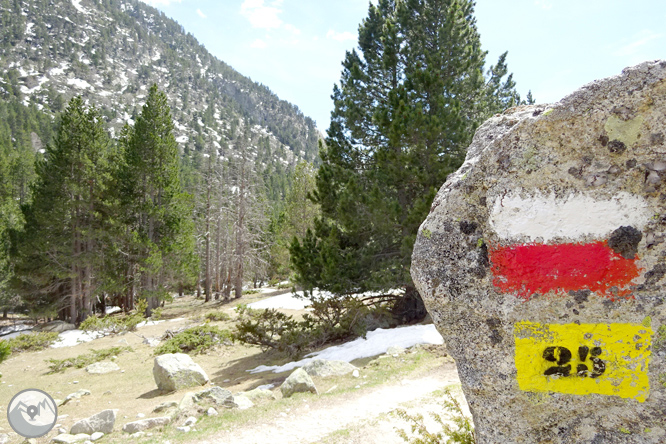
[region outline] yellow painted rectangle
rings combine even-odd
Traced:
[[[597,394],[616,396],[635,399],[641,402],[645,401],[649,393],[648,364],[653,331],[648,327],[638,324],[540,324],[524,321],[514,325],[515,349],[515,359],[518,383],[521,390],[533,392],[555,392],[580,395]]]

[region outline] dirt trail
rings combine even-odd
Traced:
[[[447,363],[426,376],[412,379],[406,378],[397,383],[344,394],[334,398],[313,398],[295,408],[282,412],[276,417],[266,418],[259,422],[244,425],[229,431],[220,432],[204,441],[192,441],[192,444],[232,443],[237,444],[266,444],[316,443],[341,429],[352,429],[354,432],[346,432],[344,438],[327,438],[325,442],[400,443],[404,442],[393,431],[395,419],[386,419],[378,416],[399,407],[403,404],[425,398],[434,391],[460,382],[454,363]]]

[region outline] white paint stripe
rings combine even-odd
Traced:
[[[491,225],[502,239],[514,239],[526,237],[531,241],[541,238],[541,242],[547,242],[555,238],[564,238],[573,239],[583,236],[590,235],[598,239],[606,239],[610,233],[621,226],[632,226],[640,230],[646,225],[651,216],[647,203],[642,197],[621,191],[610,200],[597,200],[591,196],[583,194],[572,194],[565,198],[558,198],[553,194],[546,196],[540,195],[524,198],[516,193],[510,193],[495,199],[490,218]]]

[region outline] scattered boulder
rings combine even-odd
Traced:
[[[87,434],[78,434],[74,435],[70,434],[62,434],[52,437],[51,442],[58,444],[69,444],[88,441],[91,437]]]
[[[360,377],[360,373],[358,369],[356,369],[352,372],[352,376],[355,378],[359,378]]]
[[[83,434],[91,435],[96,432],[100,432],[106,434],[112,433],[115,423],[118,409],[109,409],[100,412],[86,419],[81,420],[75,423],[69,432],[74,435]]]
[[[275,394],[270,390],[257,388],[240,394],[245,397],[254,403],[265,401],[271,401],[276,399]]]
[[[92,441],[96,441],[100,439],[104,436],[104,433],[100,432],[96,432],[92,434],[91,433],[90,440]]]
[[[42,332],[55,332],[60,333],[62,332],[76,329],[75,325],[60,320],[56,320],[37,326],[32,330]]]
[[[192,426],[196,424],[197,422],[197,418],[193,416],[191,416],[186,419],[184,423],[184,426]]]
[[[291,397],[294,393],[307,392],[318,394],[317,388],[308,373],[302,368],[298,368],[287,378],[281,386],[280,389],[284,398]]]
[[[205,385],[209,380],[209,378],[201,367],[193,361],[189,355],[181,353],[175,354],[167,354],[156,357],[154,361],[153,373],[155,381],[159,389],[163,391],[175,391],[182,388]]]
[[[191,431],[191,427],[189,426],[180,426],[176,428],[179,431],[186,433]]]
[[[206,415],[209,416],[217,416],[219,414],[215,408],[211,407],[206,411]]]
[[[107,361],[104,361],[91,364],[86,367],[86,372],[93,374],[105,374],[120,370],[120,367],[116,363]]]
[[[170,421],[170,417],[157,417],[153,418],[149,418],[136,421],[128,423],[123,426],[123,432],[133,434],[157,427],[162,427],[167,425]]]
[[[151,347],[157,347],[161,342],[159,338],[149,337],[144,337],[142,343],[145,344],[149,345]]]
[[[155,407],[152,412],[155,413],[160,413],[171,409],[175,409],[179,407],[179,403],[175,401],[168,401],[163,403],[162,403]]]
[[[7,444],[9,441],[9,435],[4,433],[1,433],[0,436],[0,444]]]
[[[241,394],[234,396],[233,399],[238,409],[243,410],[248,409],[254,406],[254,404],[250,399],[245,396]]]
[[[337,360],[327,360],[317,359],[307,363],[302,367],[310,376],[323,378],[333,376],[341,376],[353,372],[356,368],[355,366],[345,361]]]
[[[187,392],[183,397],[179,403],[178,405],[178,409],[182,411],[188,411],[195,408],[196,404],[195,398],[196,394],[196,393],[192,392]]]
[[[591,83],[552,105],[518,106],[489,119],[477,130],[462,167],[448,178],[433,201],[429,215],[419,229],[412,258],[411,275],[456,365],[474,420],[478,443],[663,443],[665,439],[654,432],[666,429],[666,339],[665,275],[666,223],[666,61],[650,61],[624,70],[620,75]]]
[[[92,394],[91,393],[90,391],[85,389],[81,389],[76,392],[69,394],[64,401],[63,400],[61,404],[58,404],[58,406],[67,404],[70,401],[74,399],[79,399],[84,396],[88,396]]]
[[[234,402],[234,398],[231,392],[218,386],[215,386],[208,389],[195,393],[193,397],[193,401],[198,404],[209,402],[219,406],[223,406],[229,408],[235,408],[239,406]]]

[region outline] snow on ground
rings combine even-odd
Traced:
[[[316,359],[352,361],[352,360],[384,354],[392,346],[407,348],[419,344],[443,344],[443,339],[432,323],[428,325],[419,325],[389,329],[377,329],[367,333],[366,339],[360,338],[340,345],[329,347],[323,350],[307,355],[305,359],[288,363],[281,366],[268,366],[262,365],[247,371],[254,373],[269,371],[279,373],[292,370]]]
[[[52,348],[57,348],[75,346],[82,342],[88,342],[93,340],[104,336],[104,332],[86,332],[79,330],[68,330],[59,334],[59,340],[51,345]]]
[[[310,305],[310,300],[295,298],[294,293],[287,293],[285,294],[276,296],[259,301],[248,304],[248,308],[259,309],[267,309],[271,308],[278,309],[282,309],[301,310]]]
[[[95,89],[88,82],[82,79],[67,79],[67,84],[79,89]]]
[[[106,306],[105,309],[105,314],[107,315],[122,311],[122,310],[120,307],[116,306]]]

